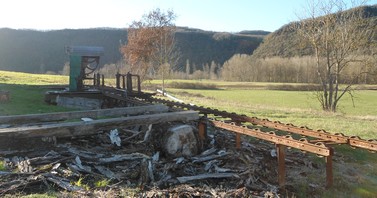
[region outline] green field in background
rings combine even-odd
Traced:
[[[213,89],[189,89],[167,88],[168,92],[188,103],[196,104],[248,115],[301,126],[307,126],[313,129],[322,129],[334,133],[340,132],[349,135],[357,135],[365,139],[377,139],[377,91],[369,90],[361,90],[353,92],[354,96],[354,104],[348,95],[341,101],[338,113],[323,112],[313,92],[309,91],[290,91],[268,90],[282,85],[281,83],[253,83],[210,81],[198,81],[178,80],[174,82],[193,83],[199,83],[205,85],[210,84]],[[68,85],[68,76],[42,75],[0,71],[0,91],[10,91],[11,101],[0,104],[0,115],[8,115],[70,111],[71,109],[49,105],[44,102],[44,94],[53,85]],[[334,167],[336,180],[333,188],[324,192],[323,197],[333,197],[333,195],[362,197],[377,194],[375,187],[377,182],[374,170],[369,168],[377,163],[376,155],[361,149],[352,150],[349,146],[336,146],[336,151],[347,158],[347,163],[351,163],[359,173],[361,180],[356,183],[345,183],[342,174],[342,168]],[[159,87],[160,81],[144,82],[144,87]],[[304,195],[307,185],[304,181],[300,190]],[[114,83],[114,79],[110,79],[110,84]],[[167,84],[172,83],[170,79]],[[313,160],[317,159],[314,155]],[[319,183],[323,181],[315,181]]]

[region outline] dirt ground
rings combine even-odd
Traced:
[[[60,197],[320,197],[325,188],[326,175],[324,159],[313,157],[296,150],[287,150],[286,165],[287,176],[285,188],[279,188],[277,181],[277,160],[274,145],[244,136],[240,150],[235,148],[235,134],[228,132],[208,127],[207,140],[201,144],[199,154],[191,157],[175,157],[165,154],[161,140],[162,134],[171,126],[183,123],[165,123],[151,126],[151,138],[145,141],[145,135],[148,130],[148,126],[138,126],[118,129],[121,140],[121,146],[112,144],[109,135],[109,131],[99,131],[97,135],[60,139],[48,139],[48,146],[35,145],[35,149],[1,151],[0,160],[4,162],[4,166],[0,172],[0,197],[16,197],[24,195],[45,193]],[[354,180],[356,173],[350,167],[346,171],[345,182]],[[334,156],[334,166],[344,166],[342,157]],[[196,122],[186,123],[197,127]]]

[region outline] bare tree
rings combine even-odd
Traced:
[[[376,24],[372,20],[368,20],[363,7],[357,7],[363,4],[351,5],[352,9],[349,10],[345,0],[332,0],[328,1],[316,0],[311,0],[306,12],[310,15],[305,19],[301,19],[299,23],[296,23],[295,28],[302,39],[310,45],[316,58],[317,73],[322,89],[317,95],[323,109],[327,111],[336,111],[340,100],[344,95],[352,90],[352,86],[356,83],[358,78],[367,70],[363,69],[351,76],[344,74],[345,69],[352,63],[359,63],[360,68],[366,68],[367,61],[363,54],[363,50],[368,46],[370,46],[370,42],[373,37],[374,28]],[[344,81],[344,86],[339,84]]]
[[[128,43],[122,47],[121,50],[126,60],[131,65],[131,72],[139,74],[143,80],[148,73],[154,75],[158,73],[162,75],[163,85],[164,90],[164,80],[166,76],[170,71],[165,71],[166,69],[175,67],[178,61],[179,55],[178,49],[176,48],[174,36],[175,34],[175,28],[174,21],[176,17],[175,13],[169,9],[166,13],[157,8],[144,15],[140,21],[134,21],[130,26],[128,30]]]

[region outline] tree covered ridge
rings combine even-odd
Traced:
[[[100,65],[115,63],[121,60],[122,56],[119,50],[120,46],[127,41],[127,31],[124,29],[104,28],[84,29],[69,29],[45,31],[40,31],[24,29],[18,30],[6,28],[0,29],[0,70],[18,71],[36,73],[44,73],[49,71],[56,72],[62,70],[64,63],[69,61],[69,57],[64,53],[64,47],[72,45],[102,46],[105,50],[105,54],[100,61]],[[183,27],[178,27],[176,34],[176,40],[182,54],[179,64],[184,68],[188,59],[192,68],[201,69],[204,65],[209,64],[213,61],[221,65],[227,60],[235,54],[251,54],[259,45],[267,32],[263,31],[244,31],[240,33],[235,33],[213,32]]]
[[[281,57],[288,57],[301,56],[312,55],[313,53],[312,49],[307,45],[303,44],[293,26],[297,25],[300,22],[292,22],[285,25],[265,37],[261,45],[254,51],[253,56],[257,58],[262,58],[278,56]],[[363,16],[369,20],[376,25],[374,29],[374,39],[377,40],[377,4],[370,6],[363,6],[351,9],[345,12],[352,12],[356,10],[363,12]]]

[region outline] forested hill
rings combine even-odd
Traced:
[[[308,55],[311,54],[311,48],[300,43],[299,37],[295,31],[293,30],[292,25],[298,22],[293,22],[288,24],[287,24],[282,27],[274,32],[266,36],[264,40],[257,50],[255,50],[253,56],[259,58],[263,58],[276,56],[283,57],[288,57]],[[354,9],[361,9],[367,19],[376,24],[374,32],[375,39],[377,40],[377,4],[372,6],[366,6],[355,8]],[[352,9],[345,12],[353,11]]]
[[[80,29],[74,30],[70,29],[46,31],[24,30],[17,30],[5,28],[0,29],[0,70],[18,71],[36,73],[44,73],[48,71],[59,72],[63,67],[64,63],[69,61],[69,57],[64,53],[64,46],[76,45],[101,46],[105,48],[105,54],[101,59],[101,65],[119,62],[121,58],[119,50],[120,45],[126,42],[127,38],[127,33],[125,29],[98,28],[94,29]],[[228,33],[210,32],[196,29],[184,28],[178,28],[176,35],[176,41],[181,52],[180,65],[185,66],[188,59],[191,66],[196,65],[196,68],[201,68],[204,64],[209,64],[213,61],[221,65],[232,56],[237,53],[250,54],[258,47],[264,36],[269,32],[261,31],[245,31],[235,34]]]

